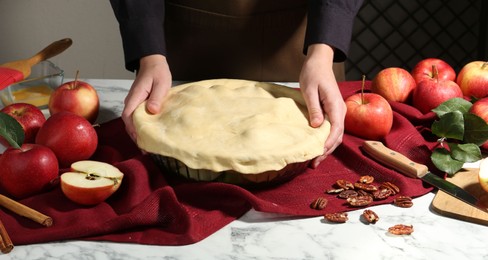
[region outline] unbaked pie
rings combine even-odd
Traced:
[[[287,178],[304,170],[304,165],[317,156],[323,154],[323,146],[330,130],[330,124],[327,120],[319,128],[313,128],[309,125],[307,109],[301,91],[277,84],[233,79],[216,79],[183,84],[171,88],[163,101],[160,113],[156,114],[148,113],[143,102],[134,112],[133,119],[137,134],[137,145],[143,150],[153,155],[157,161],[173,171],[190,179],[207,181],[214,180],[241,184],[249,182],[254,183],[267,182]]]

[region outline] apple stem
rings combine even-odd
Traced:
[[[438,81],[438,70],[436,66],[437,65],[432,65],[432,74],[433,72],[432,77],[433,78],[437,81]]]
[[[76,88],[79,75],[79,70],[77,70],[76,73],[74,83],[74,87]]]
[[[484,68],[488,67],[488,61],[487,61],[483,63],[481,69],[486,69]]]
[[[444,144],[446,140],[446,137],[442,137],[437,140],[437,141],[442,149],[443,147],[444,149]]]
[[[362,104],[366,103],[364,101],[364,94],[365,78],[366,78],[364,74],[362,77],[361,95],[361,104]]]

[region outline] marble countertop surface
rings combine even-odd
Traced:
[[[436,193],[432,192],[415,199],[412,208],[401,208],[389,205],[371,207],[380,217],[379,223],[367,225],[360,221],[361,210],[349,212],[349,222],[342,224],[331,224],[323,220],[323,217],[299,218],[259,212],[252,210],[202,241],[191,245],[181,246],[158,246],[105,242],[69,241],[17,246],[8,254],[0,255],[0,259],[26,260],[31,259],[185,259],[271,259],[275,260],[300,259],[410,259],[452,259],[463,260],[488,259],[488,227],[441,216],[432,210],[431,203]],[[123,108],[123,101],[131,85],[131,80],[94,80],[85,79],[97,89],[100,97],[101,111],[98,121],[103,122],[120,116]],[[388,233],[387,228],[396,224],[406,224],[413,225],[415,231],[409,236],[395,236]]]

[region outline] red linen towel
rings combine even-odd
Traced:
[[[373,175],[378,183],[389,181],[398,185],[401,190],[401,194],[416,197],[429,192],[431,188],[423,185],[420,180],[409,178],[382,166],[363,154],[360,147],[364,140],[350,135],[345,135],[342,145],[316,169],[308,169],[303,173],[290,181],[277,186],[252,190],[248,190],[231,184],[217,183],[194,182],[168,177],[155,164],[148,155],[143,155],[126,134],[122,120],[116,119],[101,125],[97,130],[99,137],[99,147],[93,159],[112,163],[126,174],[119,190],[104,203],[91,207],[78,206],[64,197],[59,187],[20,201],[52,217],[55,225],[47,228],[5,210],[0,211],[0,218],[6,226],[14,243],[18,245],[71,239],[113,241],[134,243],[164,245],[183,245],[200,241],[234,220],[252,208],[260,211],[286,214],[298,216],[320,216],[327,212],[345,211],[357,209],[348,206],[341,200],[324,193],[338,178],[355,181],[362,175]],[[393,128],[390,135],[383,140],[388,147],[403,153],[415,161],[428,164],[431,151],[435,144],[435,140],[429,140],[426,129],[434,118],[433,114],[423,115],[417,110],[405,104],[391,103],[395,111]],[[346,82],[340,84],[344,99],[359,90],[362,82]],[[331,200],[324,210],[310,209],[309,205],[317,196],[325,196]],[[380,201],[375,201],[373,205],[393,202],[393,197]]]
[[[10,85],[20,81],[24,79],[24,77],[23,73],[17,70],[9,68],[4,67],[0,67],[0,90],[4,89]]]

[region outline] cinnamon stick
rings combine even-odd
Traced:
[[[2,222],[0,220],[0,250],[1,252],[6,254],[10,252],[14,247],[14,246]]]
[[[32,220],[38,223],[47,227],[52,226],[53,222],[52,218],[37,211],[5,196],[0,194],[0,206],[4,207],[17,214],[23,216]]]

